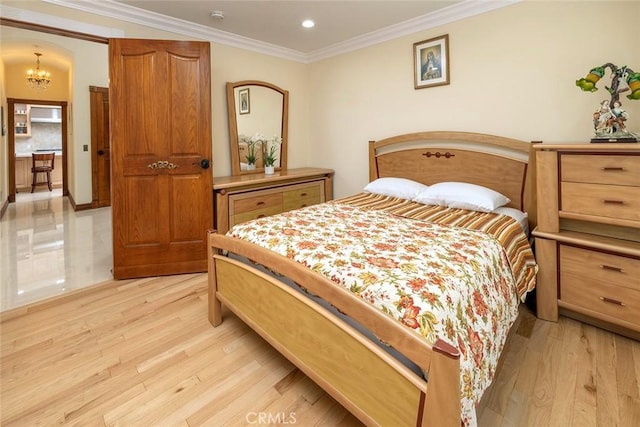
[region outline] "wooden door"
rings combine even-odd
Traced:
[[[207,267],[206,229],[212,228],[213,217],[211,157],[210,52],[209,42],[184,42],[149,40],[111,39],[109,46],[110,74],[109,108],[111,129],[111,176],[114,261],[113,275],[116,279],[206,271]]]
[[[110,155],[109,120],[109,105],[108,88],[102,87],[90,86],[91,141],[92,152],[91,156],[92,160],[92,207],[97,208],[111,205],[110,194]]]

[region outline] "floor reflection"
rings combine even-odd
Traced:
[[[46,298],[95,284],[112,278],[111,207],[74,212],[67,198],[61,196],[61,189],[55,189],[51,192],[45,190],[32,193],[17,193],[15,203],[10,204],[0,223],[0,267],[0,311],[11,309]]]

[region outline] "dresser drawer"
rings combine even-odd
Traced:
[[[312,205],[317,204],[323,201],[323,182],[318,182],[299,186],[284,191],[283,196],[283,210],[286,211],[297,209]]]
[[[232,226],[244,222],[277,214],[283,212],[282,205],[253,210],[233,215],[230,221],[230,226]]]
[[[629,186],[640,186],[640,156],[624,155],[597,155],[563,154],[561,157],[561,181],[603,184],[609,184]]]
[[[321,196],[321,191],[323,187],[323,182],[315,182],[308,184],[291,186],[286,189],[283,193],[283,199],[285,204],[293,202],[297,200],[308,199],[316,199],[320,200]]]
[[[563,271],[561,275],[561,300],[568,303],[612,317],[617,319],[635,324],[640,326],[640,291],[610,284],[605,282],[601,282],[596,279],[573,275]]]
[[[270,189],[266,190],[254,191],[233,195],[229,197],[229,227],[243,222],[276,214],[282,212],[283,200],[283,195],[282,190],[276,189]]]
[[[232,226],[236,224],[312,205],[324,201],[324,181],[317,181],[308,183],[287,185],[261,190],[245,192],[233,195],[229,197],[229,225]]]
[[[288,210],[323,202],[332,198],[332,184],[333,170],[320,168],[300,168],[286,170],[270,175],[260,173],[214,178],[214,195],[215,207],[214,227],[218,233],[223,234],[227,233],[230,227],[238,223],[281,213]]]
[[[565,182],[561,182],[561,203],[560,210],[563,211],[591,215],[623,219],[635,221],[640,221],[640,187],[596,184]]]
[[[249,212],[256,210],[262,210],[275,207],[281,208],[283,201],[283,193],[279,191],[277,192],[268,192],[260,194],[253,193],[248,197],[244,195],[240,197],[236,197],[232,196],[231,199],[233,203],[233,213],[237,215],[238,214]]]
[[[640,291],[640,260],[632,258],[586,249],[564,245],[560,245],[559,255],[561,268],[561,271],[570,275],[591,279]]]

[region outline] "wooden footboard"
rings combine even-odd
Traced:
[[[459,426],[461,417],[459,351],[442,341],[431,345],[395,320],[380,312],[318,274],[284,257],[252,244],[209,232],[209,319],[214,327],[222,323],[221,304],[225,305],[327,392],[367,425],[422,426]],[[248,258],[295,281],[365,326],[377,336],[394,347],[428,373],[427,383],[352,327],[312,300],[295,291],[275,278],[249,265],[221,255],[222,251],[228,251]]]

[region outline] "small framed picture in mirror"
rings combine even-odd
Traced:
[[[250,112],[250,99],[249,88],[245,88],[240,90],[239,89],[238,95],[239,93],[239,109],[238,107],[239,114],[249,114]]]

